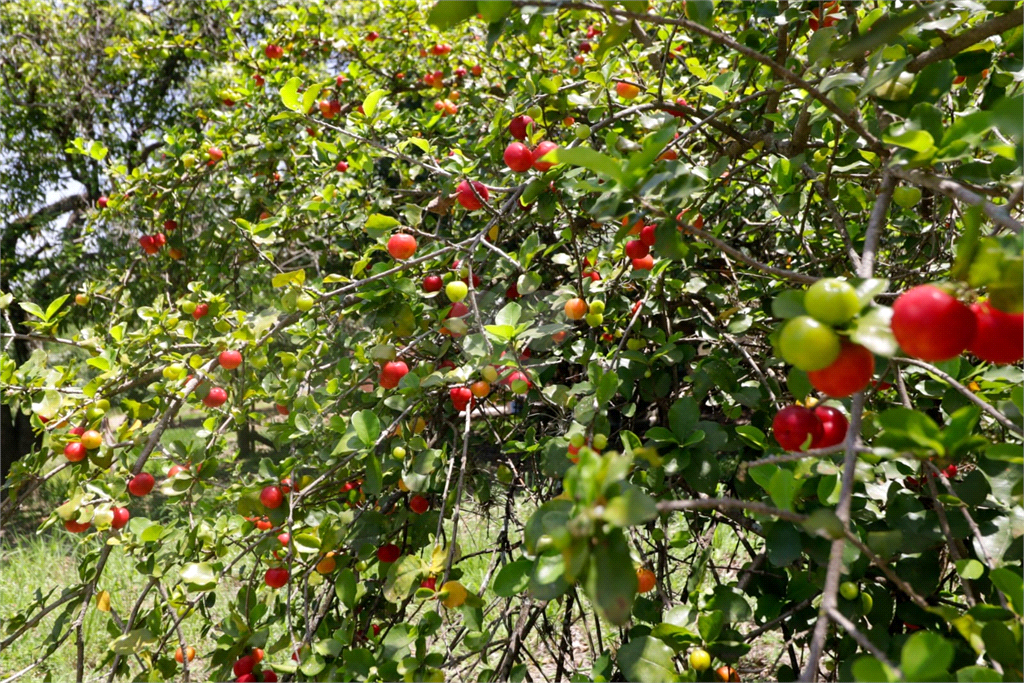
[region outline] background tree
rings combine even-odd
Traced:
[[[734,680],[740,676],[794,680],[1019,680],[1021,676],[1021,358],[1024,354],[1021,223],[1022,13],[1013,3],[683,3],[479,2],[252,4],[4,3],[2,30],[4,205],[1,384],[5,406],[37,440],[13,451],[4,432],[4,525],[43,509],[40,534],[78,533],[79,575],[57,593],[26,595],[6,614],[0,666],[8,679],[73,665],[77,677],[343,680]],[[109,566],[124,562],[135,581],[117,590]],[[51,629],[34,650],[26,645],[44,622]],[[54,199],[72,180],[83,193]]]

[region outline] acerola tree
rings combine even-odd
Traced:
[[[143,20],[131,4],[5,2],[1,86],[4,171],[34,169],[3,200],[19,210],[3,226],[3,404],[34,431],[36,446],[4,456],[3,524],[51,490],[60,500],[38,532],[77,535],[81,583],[5,606],[0,662],[50,613],[59,617],[23,676],[62,648],[75,648],[76,677],[160,680],[743,680],[1021,680],[1024,606],[1021,459],[1024,333],[1021,203],[1023,13],[1017,2],[859,3],[440,1],[426,8],[412,1],[208,4],[188,18],[172,3]],[[138,576],[127,614],[110,610],[108,560],[121,553]],[[83,84],[72,47],[77,34],[89,43],[105,92]],[[28,209],[69,177],[85,186],[83,199]],[[172,438],[168,428],[186,414],[202,422],[191,439]],[[100,661],[86,662],[86,638],[110,638]],[[186,643],[185,623],[200,624],[207,641]],[[83,627],[94,609],[106,625],[102,636]],[[82,86],[81,108],[60,89]]]

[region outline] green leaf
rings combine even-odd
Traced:
[[[321,546],[321,541],[317,536],[311,533],[294,534],[291,538],[291,542],[294,546],[297,552],[304,554],[308,554],[319,553]]]
[[[673,659],[674,651],[661,640],[650,636],[639,636],[620,646],[616,654],[616,660],[626,680],[641,683],[664,683],[678,680],[678,674]]]
[[[929,133],[923,130],[906,129],[900,130],[903,124],[897,124],[885,132],[882,137],[884,142],[913,150],[919,152],[924,152],[934,147],[934,139]]]
[[[404,555],[389,568],[385,581],[384,596],[389,602],[399,603],[412,595],[416,588],[428,572],[428,568],[424,561],[417,555]]]
[[[772,304],[772,313],[774,317],[782,319],[790,319],[807,314],[804,305],[805,290],[790,289],[784,291],[773,299]]]
[[[355,605],[357,590],[357,584],[354,572],[351,569],[343,568],[338,571],[335,583],[335,592],[338,599],[345,606],[350,609]]]
[[[305,281],[305,272],[304,269],[276,274],[272,279],[271,283],[274,288],[279,288],[291,284],[302,285]]]
[[[135,629],[112,640],[109,645],[109,649],[116,654],[124,656],[139,653],[147,649],[151,646],[156,643],[157,639],[148,629]]]
[[[562,553],[557,552],[539,555],[535,560],[528,587],[529,594],[537,600],[551,600],[556,599],[562,595],[568,590],[569,586],[564,577],[565,567]]]
[[[765,448],[767,436],[759,429],[751,425],[741,425],[736,427],[736,431],[743,439],[743,440],[761,450]]]
[[[302,104],[302,108],[300,113],[308,112],[314,105],[322,89],[322,85],[318,84],[313,84],[303,93]]]
[[[477,12],[477,3],[473,0],[438,0],[429,13],[427,19],[427,23],[441,30],[449,29],[474,16]]]
[[[304,111],[298,97],[298,90],[302,82],[298,77],[292,77],[280,88],[280,98],[285,107],[296,112],[301,113]]]
[[[400,225],[400,222],[395,218],[381,214],[372,214],[367,219],[365,226],[366,230],[388,230]]]
[[[865,347],[874,354],[888,358],[896,355],[899,348],[891,329],[892,308],[882,306],[874,306],[856,319],[850,333],[850,340]]]
[[[378,89],[373,91],[364,99],[362,107],[364,115],[368,118],[372,118],[382,97],[388,92],[383,89]]]
[[[937,633],[923,630],[915,633],[907,640],[902,649],[900,667],[908,681],[925,681],[948,680],[948,667],[952,663],[954,652],[952,645],[944,638]]]
[[[715,4],[714,0],[690,0],[684,7],[684,11],[686,18],[707,27],[712,27],[713,23]]]
[[[593,52],[596,62],[601,63],[608,51],[621,44],[630,33],[629,23],[612,23],[606,27],[597,47]]]
[[[792,472],[789,470],[780,468],[772,477],[770,481],[768,491],[772,500],[780,509],[791,510],[794,497],[799,487]]]
[[[630,554],[630,548],[621,529],[613,528],[591,548],[591,565],[586,577],[585,586],[588,595],[594,603],[598,612],[605,620],[614,625],[621,625],[628,622],[637,590],[637,577]]]
[[[545,156],[555,159],[557,162],[586,168],[607,178],[621,182],[622,178],[622,170],[618,163],[610,157],[587,147],[564,148],[560,146]]]
[[[56,314],[67,299],[69,298],[70,294],[66,294],[51,302],[45,313],[44,320],[49,321]]]
[[[356,432],[359,438],[366,447],[372,447],[380,434],[380,425],[378,417],[373,411],[367,410],[363,410],[356,413],[352,416],[352,425]]]
[[[864,655],[855,660],[852,667],[852,671],[855,681],[862,683],[878,683],[882,682],[893,683],[900,680],[890,669],[873,656],[868,655]]]
[[[716,640],[721,632],[726,620],[725,614],[721,611],[714,610],[700,615],[697,620],[699,633],[704,642],[708,643]]]
[[[808,396],[814,388],[810,382],[808,374],[804,371],[793,366],[787,374],[787,386],[790,392],[796,400],[802,400]]]
[[[657,506],[653,498],[634,486],[629,486],[622,495],[616,496],[609,501],[605,508],[603,516],[605,520],[614,525],[621,527],[629,527],[645,523],[657,516]]]
[[[958,573],[963,579],[970,580],[975,580],[981,577],[984,572],[984,565],[976,559],[963,559],[955,561],[956,568]]]
[[[671,407],[669,411],[669,426],[672,431],[680,441],[684,441],[688,435],[692,432],[700,418],[700,411],[699,406],[695,400],[691,397],[687,396],[675,402]]]
[[[602,376],[597,388],[596,395],[596,399],[599,410],[603,410],[611,399],[615,396],[619,386],[620,380],[617,374],[613,372],[607,372]]]
[[[519,321],[522,311],[521,306],[514,302],[509,302],[496,314],[495,321],[497,325],[510,326],[515,326]]]
[[[488,24],[492,24],[502,19],[510,13],[512,6],[511,0],[477,0],[477,10]]]
[[[998,568],[990,572],[989,577],[992,582],[1009,600],[1015,612],[1019,615],[1024,614],[1024,579],[1018,574],[1007,568]]]
[[[18,302],[20,307],[25,311],[30,314],[43,320],[46,320],[46,316],[42,308],[36,304],[31,302],[24,301],[22,302]]]
[[[531,571],[534,563],[527,559],[521,559],[503,566],[496,576],[493,585],[493,592],[500,597],[510,598],[525,591],[529,584]]]
[[[183,566],[180,571],[180,576],[183,582],[189,585],[190,589],[203,591],[212,590],[217,586],[217,577],[211,565],[205,562],[199,563],[189,563]]]
[[[979,666],[968,666],[956,671],[958,683],[998,683],[1004,680],[1002,675],[990,668]]]

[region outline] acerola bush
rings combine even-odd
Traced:
[[[0,146],[3,476],[0,516],[7,544],[35,531],[74,546],[75,583],[21,591],[0,613],[0,677],[142,680],[629,680],[1022,680],[1022,468],[1024,241],[1021,219],[1023,15],[1017,2],[847,3],[473,1],[151,3],[144,18],[134,3],[8,1],[0,12]]]

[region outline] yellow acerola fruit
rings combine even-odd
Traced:
[[[454,609],[462,605],[466,600],[468,593],[459,581],[450,581],[442,585],[441,592],[447,592],[447,596],[442,599],[442,604],[449,609]]]

